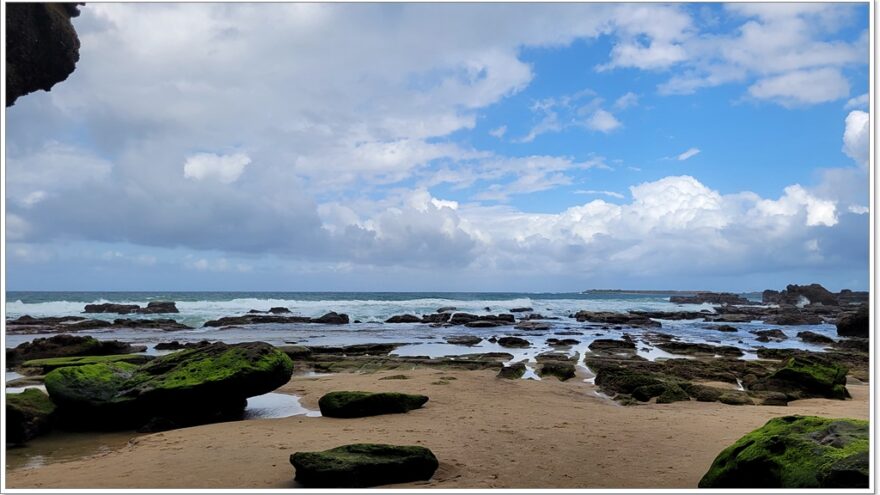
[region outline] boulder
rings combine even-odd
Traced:
[[[447,343],[457,345],[473,346],[479,344],[483,339],[479,337],[471,335],[464,335],[460,336],[450,336],[445,339]]]
[[[384,323],[421,323],[423,319],[415,315],[407,314],[402,315],[396,315],[389,318]]]
[[[55,407],[48,395],[36,388],[30,388],[21,393],[6,394],[5,418],[6,422],[6,443],[21,444],[51,429]]]
[[[770,341],[779,342],[786,340],[788,338],[784,332],[778,329],[770,329],[768,330],[754,330],[749,332],[756,335],[757,335],[756,341],[765,343]]]
[[[738,330],[737,328],[729,325],[712,325],[714,326],[709,326],[708,328],[722,332],[737,332]]]
[[[499,372],[497,376],[498,378],[511,379],[519,379],[523,377],[526,371],[526,367],[524,363],[520,362],[508,366],[504,366]]]
[[[309,323],[328,324],[348,324],[350,320],[348,314],[341,314],[334,312],[329,312],[317,318],[312,318]]]
[[[575,377],[575,368],[574,364],[568,361],[542,361],[538,373],[541,377],[550,376],[556,376],[561,382]]]
[[[137,311],[138,313],[147,314],[175,313],[179,313],[179,311],[176,307],[176,303],[171,301],[153,301],[148,303],[146,307]]]
[[[266,343],[254,342],[228,345],[218,342],[201,347],[181,351],[159,357],[142,366],[119,362],[93,364],[55,369],[46,375],[45,384],[50,396],[59,408],[59,414],[73,425],[83,427],[131,428],[156,418],[165,418],[178,425],[196,424],[234,417],[242,412],[248,397],[264,394],[286,383],[292,374],[293,364],[286,354]]]
[[[110,341],[104,341],[89,337],[75,336],[67,334],[63,334],[45,338],[38,338],[30,342],[23,343],[13,349],[6,349],[7,366],[15,365],[28,360],[48,358],[91,355],[92,356],[122,354],[128,354],[145,351],[146,346],[133,346],[127,343],[114,340]]]
[[[819,344],[831,344],[835,342],[833,339],[817,333],[809,331],[802,331],[797,333],[797,337],[801,340],[808,343]]]
[[[869,306],[865,304],[860,307],[856,313],[847,314],[839,318],[836,325],[837,329],[838,336],[855,337],[860,337],[865,338],[869,337],[870,322],[869,321]]]
[[[419,446],[400,446],[380,444],[352,444],[318,452],[298,452],[290,456],[290,461],[296,471],[294,479],[306,487],[323,488],[356,488],[409,482],[430,479],[440,464],[430,449]]]
[[[500,337],[497,342],[500,346],[504,347],[515,348],[525,348],[530,347],[530,343],[526,340],[518,337]]]
[[[747,434],[719,454],[699,483],[699,488],[757,488],[768,489],[781,488],[794,489],[817,488],[829,489],[846,488],[868,488],[869,478],[869,421],[808,416],[785,416],[770,420],[762,427]]]
[[[338,391],[328,393],[320,398],[319,405],[322,415],[327,417],[348,418],[371,416],[384,414],[403,413],[422,407],[428,400],[428,396],[397,393],[377,393],[354,391]]]
[[[791,400],[814,397],[837,399],[847,399],[849,395],[845,387],[848,368],[818,355],[797,354],[788,359],[784,365],[764,379],[750,387],[755,390],[764,390],[785,393]]]
[[[47,373],[55,369],[70,366],[80,366],[99,363],[122,362],[133,364],[143,364],[155,358],[155,356],[140,354],[121,354],[119,355],[93,356],[80,356],[38,359],[26,361],[20,365],[26,368],[36,368],[40,369],[41,373]]]
[[[444,313],[436,313],[423,315],[421,320],[423,324],[424,323],[440,324],[447,323],[451,317],[451,313],[446,312]]]
[[[719,396],[718,401],[724,404],[731,405],[751,405],[754,403],[749,396],[745,392],[739,391],[730,391],[723,393]]]
[[[100,304],[87,304],[84,309],[84,313],[106,313],[129,314],[139,312],[140,306],[136,304],[125,304],[104,303]]]

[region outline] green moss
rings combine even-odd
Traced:
[[[45,372],[67,366],[77,366],[100,363],[111,362],[125,362],[133,364],[142,364],[153,358],[143,354],[123,354],[121,355],[87,356],[61,357],[30,360],[23,363],[22,366],[26,367],[41,368]]]
[[[551,361],[546,361],[542,363],[538,372],[542,377],[547,376],[556,376],[560,381],[564,381],[574,377],[575,375],[575,365],[569,362]]]
[[[526,367],[524,363],[520,362],[508,366],[504,366],[496,376],[500,378],[511,379],[519,379],[524,376],[526,371]]]
[[[6,406],[5,410],[6,428],[6,442],[14,444],[21,444],[46,431],[50,428],[56,407],[48,395],[38,389],[32,388],[20,393],[6,394]]]
[[[55,410],[55,405],[47,394],[36,388],[29,388],[20,393],[6,394],[7,407],[13,407],[28,414],[43,415],[51,415]]]
[[[657,404],[670,403],[680,401],[685,401],[689,400],[689,395],[677,384],[671,383],[666,386],[664,390],[657,398]]]
[[[356,391],[338,391],[329,393],[320,398],[319,405],[322,415],[330,417],[348,418],[397,413],[405,413],[411,410],[419,408],[428,401],[428,397],[421,395],[415,395],[399,393],[375,393]]]
[[[595,383],[603,389],[615,393],[620,393],[631,394],[637,388],[644,386],[656,385],[662,383],[658,377],[649,374],[632,371],[626,368],[609,366],[598,370]]]
[[[119,397],[118,393],[137,368],[137,366],[122,362],[111,362],[58,368],[48,373],[45,378],[45,384],[50,396],[60,405],[85,405],[98,406],[105,404],[129,401],[124,397]]]
[[[771,380],[790,383],[799,388],[815,394],[836,398],[843,399],[849,396],[845,388],[846,378],[848,368],[838,364],[825,361],[817,358],[809,359],[805,357],[796,356],[789,359],[784,366],[770,376]]]
[[[720,453],[698,485],[702,488],[827,488],[867,486],[867,455],[869,444],[869,423],[862,420],[825,418],[809,416],[788,416],[771,419],[763,427],[751,432]],[[859,472],[865,473],[863,478],[859,476]],[[859,465],[862,458],[865,465]]]

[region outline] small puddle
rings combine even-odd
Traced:
[[[302,415],[309,417],[321,417],[320,411],[310,410],[301,405],[299,396],[271,392],[263,395],[248,398],[244,419],[258,419],[281,418],[293,416]]]
[[[39,467],[48,464],[70,461],[107,453],[121,448],[127,445],[129,441],[139,435],[133,431],[119,432],[68,432],[56,431],[31,440],[24,446],[6,446],[6,468],[12,470]]]

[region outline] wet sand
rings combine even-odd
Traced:
[[[456,371],[423,369],[362,374],[341,374],[308,378],[296,377],[279,391],[299,395],[303,406],[314,410],[321,395],[334,390],[394,391],[426,394],[431,398],[424,408],[406,414],[347,419],[297,416],[206,425],[137,437],[119,450],[84,459],[7,472],[7,488],[295,488],[289,455],[298,451],[322,450],[349,443],[370,442],[422,445],[432,449],[441,464],[431,481],[393,486],[398,487],[443,488],[694,488],[717,454],[736,439],[776,416],[799,414],[869,419],[869,386],[864,384],[847,385],[854,399],[845,401],[814,399],[793,402],[786,406],[730,406],[717,403],[684,402],[623,407],[595,395],[595,388],[578,378],[567,381],[496,380],[492,371]],[[383,380],[379,378],[404,373],[409,380]]]

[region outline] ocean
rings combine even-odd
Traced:
[[[537,354],[553,350],[545,341],[559,331],[564,334],[579,333],[573,337],[581,342],[569,351],[584,354],[590,342],[597,338],[620,338],[626,333],[636,338],[647,330],[636,328],[604,327],[578,322],[568,316],[580,310],[624,312],[632,310],[655,311],[713,311],[713,305],[677,304],[668,302],[672,292],[631,293],[615,291],[572,293],[317,292],[25,292],[11,291],[7,294],[6,317],[12,319],[25,315],[39,317],[81,315],[85,304],[110,302],[146,305],[150,301],[175,301],[180,314],[136,315],[95,314],[87,316],[99,319],[132,318],[171,318],[194,328],[190,330],[168,331],[145,329],[99,329],[77,333],[103,339],[115,339],[147,345],[149,353],[162,353],[152,348],[157,342],[219,340],[229,343],[260,340],[273,344],[334,345],[386,342],[399,342],[408,344],[397,349],[394,354],[433,357],[483,352],[512,352],[516,359],[533,359]],[[783,342],[758,343],[749,331],[779,327],[756,322],[734,324],[741,330],[735,333],[718,332],[702,320],[660,320],[663,328],[650,330],[671,334],[683,341],[737,346],[745,351],[745,359],[754,358],[756,347],[787,347],[821,351],[822,347],[805,343],[796,338],[796,333],[807,329],[836,339],[835,326],[827,324],[780,327],[790,339]],[[531,307],[535,313],[557,319],[548,321],[552,328],[545,332],[523,332],[508,326],[492,328],[434,327],[423,324],[387,324],[384,320],[396,314],[426,314],[451,305],[458,311],[479,314],[499,314],[518,307]],[[226,316],[242,315],[252,309],[264,311],[277,306],[287,307],[294,315],[316,317],[331,311],[348,314],[353,323],[347,325],[287,324],[242,325],[228,328],[201,327],[206,321]],[[471,347],[446,343],[445,338],[456,335],[474,335],[485,338],[518,334],[533,344],[529,349],[512,351],[487,341]],[[646,341],[639,341],[639,354],[649,359],[674,356],[653,347]],[[6,347],[12,347],[39,336],[6,334]],[[761,294],[750,293],[742,296],[758,301]]]

